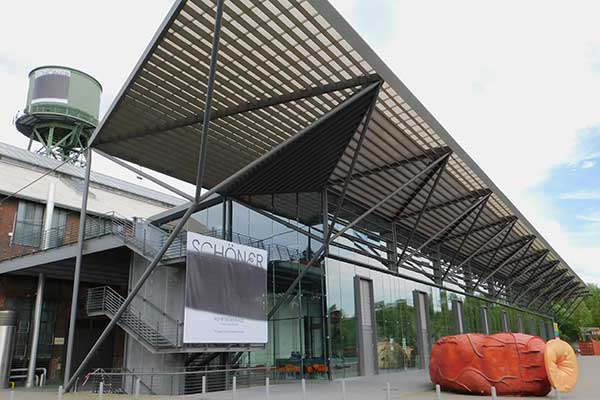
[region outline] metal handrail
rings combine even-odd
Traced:
[[[162,311],[165,321],[148,321],[143,318],[141,312],[137,310],[132,306],[129,306],[127,310],[120,316],[118,323],[123,326],[132,330],[135,334],[153,347],[158,348],[167,348],[180,347],[182,342],[182,334],[181,323]],[[89,288],[86,306],[88,314],[96,312],[101,312],[112,318],[125,300],[121,295],[108,286],[90,289]]]
[[[105,391],[108,386],[113,393],[126,393],[135,394],[136,380],[150,392],[171,396],[192,394],[196,393],[221,391],[232,389],[234,377],[238,388],[265,385],[266,377],[272,380],[279,377],[277,370],[273,367],[252,367],[242,368],[219,366],[206,367],[200,369],[153,372],[155,371],[132,371],[121,368],[96,370],[86,375],[86,381],[81,389],[96,391],[101,381]],[[282,382],[286,377],[281,376]]]

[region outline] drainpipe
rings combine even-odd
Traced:
[[[55,186],[55,182],[50,182],[48,190],[47,199],[45,213],[42,239],[43,237],[43,249],[47,249],[50,245],[50,236],[52,224],[54,208]]]

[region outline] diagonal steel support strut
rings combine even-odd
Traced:
[[[446,156],[442,156],[430,164],[406,182],[352,221],[342,229],[334,234],[332,237],[330,232],[329,235],[329,239],[326,239],[322,246],[316,252],[311,260],[305,265],[296,278],[288,288],[278,303],[276,303],[270,311],[267,319],[271,319],[281,307],[290,301],[290,295],[309,270],[321,257],[330,243],[334,242],[338,238],[384,204],[411,184],[422,175],[434,168],[446,158]]]
[[[153,272],[172,243],[183,228],[200,203],[241,173],[247,168],[254,165],[252,163],[201,196],[207,151],[208,137],[208,126],[210,118],[216,71],[221,28],[224,4],[224,0],[218,0],[216,13],[210,64],[204,114],[205,114],[205,121],[202,132],[196,183],[196,194],[193,202],[177,225],[172,231],[159,251],[137,282],[111,320],[94,344],[73,375],[64,386],[64,390],[68,391],[73,385],[78,377],[84,370],[117,323],[120,317],[127,309],[139,291]],[[84,241],[80,234],[81,245]]]

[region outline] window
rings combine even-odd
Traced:
[[[51,231],[48,238],[48,247],[52,248],[60,246],[64,244],[66,234],[67,222],[67,211],[65,210],[55,208],[53,212],[52,218]]]
[[[13,240],[13,243],[28,246],[37,247],[41,247],[41,236],[43,224],[44,205],[24,201],[20,201],[18,205],[17,216]]]

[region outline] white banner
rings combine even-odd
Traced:
[[[184,325],[184,343],[267,343],[266,295],[267,291],[267,251],[194,233],[187,232],[187,250]]]

